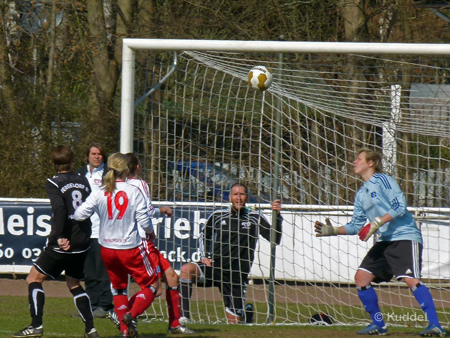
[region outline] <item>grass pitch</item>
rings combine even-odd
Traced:
[[[353,337],[357,337],[355,331],[362,327],[340,326],[335,325],[325,327],[286,325],[246,325],[206,324],[193,324],[188,326],[197,332],[191,337],[244,338],[272,338],[279,337],[284,338]],[[44,337],[83,337],[84,331],[84,325],[80,318],[73,318],[69,316],[76,311],[72,298],[57,298],[47,297],[44,309]],[[11,337],[14,332],[18,332],[30,323],[27,297],[19,296],[0,296],[0,337]],[[144,318],[138,318],[138,330],[140,338],[157,338],[175,336],[167,334],[167,322],[162,320],[148,320]],[[120,334],[108,319],[95,319],[95,325],[101,337],[118,338]],[[418,337],[419,328],[406,328],[392,327],[389,332],[390,337]]]

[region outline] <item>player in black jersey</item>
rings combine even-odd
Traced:
[[[86,178],[71,171],[72,167],[73,153],[68,147],[60,145],[52,151],[51,156],[57,175],[47,180],[45,188],[49,197],[53,212],[51,230],[46,246],[32,267],[27,277],[29,306],[32,323],[19,332],[14,334],[13,337],[39,337],[43,335],[43,311],[45,296],[42,284],[47,277],[55,279],[64,271],[67,285],[74,298],[75,304],[85,325],[85,338],[94,338],[99,336],[94,326],[93,317],[90,304],[90,300],[79,281],[84,279],[84,262],[90,245],[91,223],[89,219],[80,222],[74,220],[75,209],[85,201],[91,191],[90,185]]]
[[[188,322],[190,317],[190,299],[192,292],[192,283],[196,282],[206,287],[217,286],[220,290],[223,297],[228,323],[234,324],[244,322],[245,285],[254,259],[254,254],[259,234],[270,242],[271,225],[260,211],[249,211],[246,207],[248,196],[246,185],[238,183],[232,186],[230,196],[231,208],[216,211],[212,213],[202,230],[199,241],[202,258],[199,263],[188,263],[182,266],[180,276],[180,290],[182,297],[182,313],[183,323]],[[282,226],[282,218],[280,214],[281,206],[280,200],[272,202],[272,209],[278,212],[275,243],[279,244],[281,240]]]

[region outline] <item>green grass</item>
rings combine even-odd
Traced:
[[[361,323],[365,322],[369,323],[370,319],[368,315],[364,310],[362,306],[329,306],[321,304],[314,304],[304,305],[300,302],[295,303],[277,303],[275,307],[275,324],[295,325],[296,324],[309,324],[309,320],[313,314],[324,312],[331,315],[337,323],[349,323],[359,321],[354,318],[362,318]],[[195,322],[206,323],[210,323],[225,322],[224,307],[222,302],[218,301],[214,302],[210,301],[205,301],[199,302],[191,301],[191,308],[192,318]],[[413,314],[424,318],[424,314],[419,307],[414,308],[396,307],[382,307],[381,310],[383,314],[396,314],[396,322],[390,325],[401,326],[408,326],[425,327],[428,322],[415,322],[401,321],[401,316],[412,318]],[[252,302],[255,310],[254,324],[267,324],[267,303],[263,302]],[[449,318],[443,314],[439,314],[440,321],[445,324]]]
[[[271,338],[280,337],[284,338],[333,337],[356,337],[355,331],[361,327],[343,326],[335,326],[324,327],[289,325],[257,325],[251,326],[241,325],[211,324],[193,324],[188,326],[198,333],[191,337],[213,337],[224,338],[228,337],[263,338]],[[71,318],[70,314],[76,312],[72,298],[55,298],[47,297],[44,309],[44,337],[83,337],[84,325],[80,318]],[[16,297],[0,296],[0,337],[9,337],[30,323],[27,297]],[[145,320],[140,317],[138,328],[140,338],[167,337],[167,322],[160,320]],[[95,319],[95,325],[101,337],[119,337],[119,333],[108,319]],[[420,329],[416,328],[390,327],[390,336],[416,337]],[[211,311],[219,316],[223,316],[223,309],[218,308],[214,310],[213,305],[208,302],[204,309],[198,304],[193,304],[193,308],[201,313]],[[288,311],[292,314],[294,320],[294,312],[299,311],[299,305],[291,304]],[[260,310],[265,312],[266,305],[258,302],[255,306]],[[266,320],[261,315],[257,322],[262,323]]]

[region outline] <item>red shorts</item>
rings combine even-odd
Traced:
[[[150,260],[160,268],[158,272],[158,277],[161,278],[161,274],[171,267],[171,265],[169,261],[165,258],[155,246],[154,244],[143,239],[143,245],[145,246]]]
[[[128,275],[131,275],[136,282],[142,289],[147,287],[154,283],[158,280],[158,276],[156,272],[159,269],[157,265],[150,261],[143,245],[136,247],[137,248],[122,250],[112,249],[106,248],[102,246],[101,251],[101,257],[107,270],[113,289],[126,289],[128,285]]]

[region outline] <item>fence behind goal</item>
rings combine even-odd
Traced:
[[[355,236],[319,239],[314,237],[313,222],[328,216],[336,226],[349,221],[355,195],[363,182],[353,174],[352,163],[359,148],[368,147],[384,153],[384,171],[398,180],[413,214],[422,228],[424,238],[423,279],[432,291],[444,327],[450,323],[449,268],[449,238],[450,128],[448,71],[449,61],[447,56],[421,55],[414,52],[396,55],[392,52],[348,53],[331,51],[321,53],[277,51],[275,42],[269,52],[210,52],[191,50],[177,52],[137,48],[134,52],[134,116],[132,146],[143,162],[153,200],[180,210],[221,207],[227,202],[229,189],[234,182],[246,183],[250,192],[250,207],[264,209],[270,221],[269,202],[278,195],[285,206],[282,244],[276,248],[275,280],[275,323],[294,324],[307,323],[313,314],[326,311],[340,324],[368,323],[369,319],[358,298],[353,282],[354,273],[369,247]],[[423,313],[405,284],[393,282],[377,285],[382,312],[390,325],[423,325],[412,315]],[[270,245],[260,237],[257,257],[252,269],[252,283],[248,286],[247,301],[256,305],[256,324],[266,323],[268,313]],[[192,319],[196,322],[224,322],[225,316],[221,295],[214,289],[195,288],[192,300]],[[251,89],[246,81],[249,70],[256,65],[264,65],[273,72],[273,85],[264,93]],[[196,248],[197,239],[192,229],[185,234],[180,250]],[[165,316],[166,306],[162,300],[147,312],[150,318]],[[177,238],[164,238],[163,247],[180,244]]]

